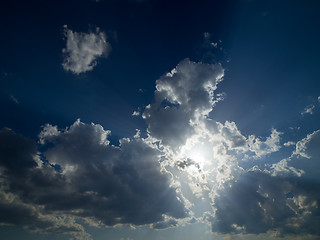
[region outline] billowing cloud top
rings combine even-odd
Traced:
[[[188,58],[181,62],[170,72],[160,78],[156,83],[155,102],[147,107],[142,117],[148,122],[148,131],[152,137],[159,139],[162,143],[173,147],[184,143],[193,132],[192,124],[200,118],[207,116],[210,113],[215,102],[214,90],[216,90],[218,84],[222,79],[224,71],[220,64],[212,65],[192,62]]]
[[[79,32],[75,32],[71,30],[65,24],[64,29],[64,33],[66,40],[66,46],[63,50],[64,56],[64,60],[62,64],[63,68],[67,71],[71,71],[75,74],[80,74],[92,70],[97,63],[97,58],[102,57],[107,57],[111,49],[111,45],[107,42],[105,33],[101,32],[99,28],[96,28],[95,32],[85,33]]]

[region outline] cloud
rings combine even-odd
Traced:
[[[95,32],[84,33],[80,32],[74,32],[65,25],[64,28],[64,33],[66,40],[66,46],[63,50],[64,58],[62,65],[66,71],[70,71],[75,74],[78,74],[90,71],[97,65],[97,59],[100,57],[107,57],[111,49],[111,45],[107,42],[105,33],[101,32],[99,28],[96,28]]]
[[[184,144],[187,138],[194,133],[192,123],[209,114],[212,110],[215,103],[214,92],[221,81],[224,73],[223,68],[218,64],[207,64],[191,62],[188,58],[181,62],[170,72],[159,78],[156,83],[155,102],[147,106],[142,116],[146,121],[148,125],[148,133],[154,138],[160,140],[163,144],[168,146],[177,147]]]
[[[309,134],[304,138],[296,143],[296,147],[291,156],[287,158],[282,160],[279,162],[272,165],[273,175],[293,174],[299,176],[303,175],[304,178],[314,181],[320,182],[319,174],[314,170],[320,168],[320,157],[319,159],[320,153],[319,147],[320,141],[320,130],[317,130],[310,134]]]
[[[253,135],[249,136],[248,141],[249,142],[248,145],[249,145],[250,151],[254,152],[258,158],[271,153],[279,151],[280,147],[281,149],[280,140],[280,135],[283,134],[275,129],[272,129],[271,135],[268,137],[267,137],[265,141],[261,141],[261,139],[260,138]]]
[[[171,220],[156,223],[151,226],[155,229],[165,229],[167,228],[176,226],[178,223],[179,222],[173,219],[169,219]]]
[[[35,142],[20,135],[15,133],[11,129],[5,128],[0,131],[0,170],[1,174],[0,185],[0,225],[21,225],[26,229],[30,231],[43,233],[47,232],[62,233],[66,233],[77,237],[77,239],[88,239],[89,236],[81,225],[76,223],[74,218],[66,216],[59,217],[53,213],[45,209],[44,205],[35,203],[24,198],[24,193],[33,194],[42,194],[43,188],[51,188],[57,184],[49,181],[57,181],[52,177],[55,173],[52,167],[48,168],[44,166],[43,169],[40,168],[41,164],[38,154]],[[34,181],[35,184],[29,184],[25,181]]]
[[[218,84],[223,80],[224,70],[220,64],[207,64],[184,59],[173,70],[157,79],[154,101],[143,110],[139,108],[133,115],[140,113],[147,123],[147,137],[142,139],[139,128],[133,138],[121,138],[119,146],[111,145],[109,138],[112,132],[97,124],[85,124],[78,119],[69,127],[62,129],[49,124],[44,125],[39,135],[38,147],[34,141],[25,138],[8,129],[2,129],[0,136],[0,168],[4,177],[2,192],[4,199],[10,199],[9,195],[16,200],[5,200],[3,209],[15,209],[9,214],[11,219],[2,218],[2,223],[19,224],[19,219],[23,215],[31,219],[30,223],[21,223],[31,229],[37,225],[40,231],[47,231],[48,222],[60,229],[65,228],[67,232],[85,237],[84,227],[79,222],[96,226],[100,225],[113,226],[124,224],[139,226],[148,224],[155,229],[163,229],[186,224],[191,218],[200,219],[204,216],[211,223],[213,232],[258,234],[274,231],[284,234],[296,233],[301,226],[301,233],[307,233],[309,226],[311,234],[319,234],[314,226],[319,218],[318,206],[319,196],[313,191],[318,191],[318,179],[313,175],[319,167],[319,131],[314,132],[295,144],[291,142],[281,143],[281,132],[273,128],[269,136],[263,137],[242,134],[236,123],[229,121],[222,123],[210,118],[210,113],[218,102],[223,100],[223,94],[217,92]],[[245,167],[244,161],[250,162],[263,161],[263,157],[279,151],[283,145],[288,146],[296,144],[296,148],[292,155],[270,166],[266,164],[266,169],[259,170],[257,166]],[[68,219],[61,225],[52,222],[51,218]],[[43,219],[42,224],[35,224],[39,219]]]
[[[132,116],[140,116],[140,112],[138,111],[134,111],[132,114]]]
[[[36,216],[35,221],[41,216],[53,216],[95,219],[105,225],[112,226],[119,224],[125,224],[140,225],[161,222],[164,216],[168,216],[179,219],[188,216],[183,204],[179,199],[176,190],[172,188],[169,175],[162,171],[159,162],[160,152],[138,137],[132,140],[122,138],[120,147],[111,146],[107,137],[111,134],[99,125],[93,124],[85,124],[78,120],[66,130],[58,131],[55,126],[45,125],[40,135],[41,143],[50,143],[45,146],[47,150],[43,153],[45,161],[40,161],[35,142],[16,134],[8,129],[2,130],[0,136],[1,168],[4,184],[8,188],[4,191],[13,195],[20,201],[19,206],[10,200],[4,202],[4,208],[13,209],[10,215],[10,219],[2,218],[2,224],[18,224],[22,214],[26,219],[34,219],[30,216]],[[33,220],[29,224],[23,223],[31,228],[33,224]],[[29,204],[25,211],[21,206],[26,206]],[[42,230],[46,230],[46,226]]]
[[[212,229],[214,232],[227,233],[247,233],[256,234],[265,233],[269,231],[275,231],[282,235],[285,234],[305,235],[303,234],[320,235],[319,227],[320,212],[318,206],[320,198],[320,187],[319,183],[305,181],[303,178],[295,178],[271,176],[260,171],[250,171],[243,175],[236,181],[229,183],[223,191],[220,191],[220,196],[216,198],[215,203],[216,212],[214,218],[211,219],[212,223]]]
[[[313,104],[309,105],[303,109],[305,110],[301,112],[301,115],[310,114],[311,116],[314,112],[315,107]]]
[[[289,141],[283,144],[283,145],[287,147],[295,145],[296,143],[292,141]]]

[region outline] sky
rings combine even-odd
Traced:
[[[267,240],[274,239],[313,240],[320,239],[320,81],[319,77],[320,61],[320,5],[319,1],[231,0],[122,0],[32,1],[5,1],[0,8],[0,25],[2,33],[0,42],[0,239],[51,240],[160,240],[164,239],[181,240]]]

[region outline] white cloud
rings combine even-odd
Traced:
[[[320,142],[320,129],[310,134],[306,137],[296,143],[296,148],[290,157],[282,160],[279,162],[272,165],[273,172],[271,173],[274,175],[292,174],[298,176],[302,176],[306,178],[319,181],[320,179],[319,175],[315,169],[319,169],[320,165],[319,158],[320,152],[319,148]]]
[[[312,115],[314,112],[315,107],[313,104],[309,105],[303,109],[305,110],[301,112],[301,115],[310,114]]]
[[[309,159],[312,157],[317,157],[320,152],[318,147],[320,142],[320,130],[316,130],[318,131],[314,131],[312,134],[308,134],[307,137],[298,142],[297,141],[296,147],[296,151],[295,149],[294,155],[296,155]]]
[[[78,74],[86,72],[92,70],[97,63],[97,59],[100,57],[107,57],[111,49],[111,45],[107,42],[105,33],[101,32],[99,28],[96,28],[95,32],[86,33],[78,32],[74,32],[65,25],[64,28],[64,32],[66,40],[66,46],[63,50],[64,58],[62,65],[65,70],[73,72],[74,74]]]
[[[156,83],[155,102],[151,105],[147,106],[143,114],[143,118],[146,119],[148,126],[148,131],[151,136],[159,140],[165,145],[173,147],[178,147],[184,144],[187,138],[193,134],[194,130],[192,124],[196,122],[201,118],[206,117],[212,110],[215,100],[214,90],[216,90],[218,83],[222,81],[224,71],[220,64],[206,64],[193,62],[188,59],[186,59],[181,62],[170,72],[158,79]]]
[[[276,129],[272,129],[271,135],[268,137],[267,137],[265,141],[261,141],[261,138],[257,137],[252,135],[248,137],[249,147],[250,151],[254,152],[258,158],[271,153],[279,151],[280,147],[281,149],[280,140],[280,136],[282,133],[277,131]]]
[[[42,129],[38,137],[39,137],[39,141],[41,144],[45,144],[46,139],[50,139],[51,137],[55,137],[59,135],[60,133],[60,132],[57,127],[49,124],[45,124]]]
[[[283,144],[283,145],[287,147],[295,145],[296,143],[292,141],[289,141]]]
[[[141,113],[147,124],[147,138],[142,138],[140,130],[131,138],[121,138],[119,146],[110,145],[109,137],[111,133],[98,124],[85,124],[78,120],[69,127],[59,130],[57,126],[46,124],[39,135],[39,141],[45,150],[38,155],[35,143],[24,141],[8,130],[1,132],[0,141],[10,147],[10,154],[0,159],[1,168],[7,169],[5,177],[12,188],[8,190],[18,197],[23,194],[24,200],[36,207],[44,205],[54,214],[83,219],[92,226],[127,224],[134,226],[148,224],[155,229],[174,227],[185,224],[193,217],[198,220],[203,216],[210,215],[207,221],[211,222],[213,232],[230,233],[261,233],[278,229],[284,233],[297,228],[289,226],[292,222],[299,224],[306,232],[306,223],[310,224],[309,220],[303,218],[309,209],[312,213],[316,210],[312,204],[319,196],[303,188],[303,183],[294,182],[296,178],[311,176],[307,161],[315,159],[319,154],[318,131],[296,143],[296,149],[292,156],[272,165],[268,170],[250,166],[242,166],[250,162],[263,162],[262,157],[278,151],[284,146],[295,145],[290,141],[280,145],[281,132],[275,129],[266,137],[242,134],[236,123],[229,121],[222,123],[216,121],[209,116],[216,103],[223,100],[223,94],[217,92],[217,87],[223,76],[224,71],[221,65],[198,63],[185,59],[172,70],[158,79],[156,83],[155,100],[142,111],[140,108],[131,115],[136,116]],[[35,160],[35,156],[42,156],[44,161],[40,167]],[[309,165],[314,169],[318,169],[319,163]],[[20,176],[26,176],[26,181],[18,181]],[[292,198],[286,196],[290,193],[295,190]],[[318,233],[311,223],[312,231]],[[44,214],[40,207],[37,213]],[[12,141],[4,141],[11,137]],[[17,158],[15,152],[21,154]],[[16,151],[17,145],[21,150]]]
[[[132,116],[139,116],[140,114],[140,112],[138,111],[134,111],[132,114]]]

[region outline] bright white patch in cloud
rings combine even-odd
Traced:
[[[134,111],[132,114],[132,116],[140,116],[140,112],[138,111]]]
[[[217,48],[218,44],[217,42],[211,42],[211,45],[216,48]]]
[[[64,28],[64,32],[66,40],[66,48],[63,49],[64,59],[62,65],[65,70],[73,72],[74,74],[78,74],[86,72],[92,70],[97,64],[97,59],[100,57],[107,57],[111,49],[111,45],[107,42],[105,33],[101,32],[99,28],[96,28],[95,32],[85,33],[79,32],[75,32],[71,30],[65,24]]]
[[[287,147],[292,146],[296,144],[296,143],[292,141],[289,141],[283,144],[286,148]]]
[[[141,131],[138,129],[136,129],[136,135],[135,133],[134,138],[140,138]]]
[[[45,144],[45,141],[50,138],[58,136],[60,133],[60,132],[57,127],[49,124],[45,124],[43,127],[43,128],[39,135],[39,141],[41,144]]]
[[[281,148],[280,141],[280,136],[282,133],[277,131],[276,129],[272,129],[272,132],[270,136],[266,138],[266,141],[261,141],[261,139],[252,135],[248,139],[250,151],[254,152],[258,158],[269,154],[273,152],[277,152]]]
[[[312,115],[314,112],[315,107],[313,104],[309,105],[303,109],[305,110],[301,112],[301,115],[310,114]]]

